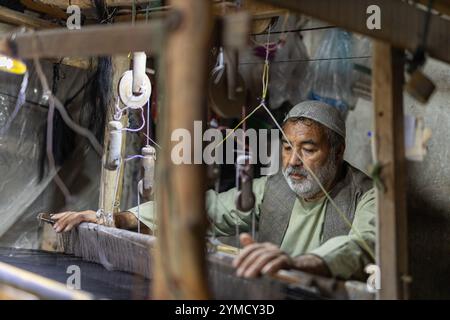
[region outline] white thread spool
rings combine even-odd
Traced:
[[[146,72],[146,60],[147,58],[145,52],[134,52],[133,55],[133,78],[132,91],[134,95],[140,95],[142,92],[142,88],[144,84],[144,77],[146,77],[145,70]]]
[[[144,171],[143,176],[143,184],[142,182],[143,190],[143,194],[150,195],[154,184],[154,174],[156,158],[156,151],[154,147],[150,146],[146,146],[142,148],[142,154],[144,158],[142,160],[142,166]]]
[[[253,169],[251,165],[252,159],[251,155],[244,154],[237,157],[237,173],[236,177],[238,186],[238,191],[236,195],[235,201],[237,209],[243,212],[248,212],[254,207],[255,201],[255,196],[252,189]]]
[[[115,170],[119,166],[121,154],[122,138],[122,131],[121,131],[123,127],[121,122],[117,121],[111,121],[108,123],[109,131],[109,147],[107,155],[105,167],[110,170]]]

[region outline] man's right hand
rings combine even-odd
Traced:
[[[86,210],[88,211],[74,212],[70,211],[51,215],[51,219],[55,221],[53,227],[56,232],[66,232],[71,230],[76,227],[80,224],[84,222],[89,222],[96,223],[97,221],[96,216],[96,212],[92,210]]]

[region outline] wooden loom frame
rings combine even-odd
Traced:
[[[377,256],[382,272],[382,288],[377,296],[382,299],[402,299],[408,297],[408,285],[406,281],[408,270],[406,231],[407,220],[405,183],[403,127],[403,49],[414,50],[419,44],[419,28],[425,13],[398,0],[348,0],[344,3],[332,0],[297,1],[293,0],[259,0],[261,1],[302,13],[378,40],[374,44],[373,93],[374,99],[376,150],[378,160],[382,166],[381,176],[386,190],[378,194],[378,233]],[[164,119],[159,131],[166,143],[171,129],[179,127],[191,128],[193,121],[202,119],[201,89],[207,75],[200,64],[200,70],[195,77],[188,72],[192,62],[195,67],[205,56],[204,50],[208,40],[207,28],[197,29],[195,23],[201,22],[208,26],[211,17],[209,0],[173,0],[169,3],[179,15],[174,15],[166,26],[153,20],[149,25],[122,25],[87,27],[80,31],[56,30],[19,34],[0,42],[0,51],[25,58],[35,57],[59,57],[63,55],[88,55],[113,54],[152,49],[154,53],[158,48],[146,40],[165,36],[162,29],[172,25],[173,34],[169,35],[168,47],[172,49],[169,57],[163,57],[161,65],[168,67],[167,74],[162,75],[170,89],[163,112],[170,115],[175,119]],[[177,174],[166,175],[174,168],[163,168],[158,164],[157,176],[165,181],[168,192],[179,195],[181,189],[185,192],[173,204],[166,195],[162,194],[162,200],[158,205],[158,213],[162,219],[164,233],[172,231],[182,239],[181,243],[166,236],[161,237],[160,246],[165,247],[172,273],[169,277],[156,278],[156,298],[208,298],[205,281],[201,276],[204,265],[203,239],[205,222],[203,203],[204,197],[204,173],[201,166],[185,165],[177,169]],[[425,49],[432,57],[450,63],[450,45],[447,40],[450,21],[432,15],[428,42]],[[365,23],[367,6],[377,4],[382,11],[382,30],[367,30]],[[174,281],[178,283],[180,295],[174,296],[169,289]],[[187,190],[181,186],[187,181],[198,181]],[[190,280],[178,282],[189,268]],[[161,258],[157,266],[164,273],[167,269]],[[177,96],[187,85],[191,87],[187,95]],[[160,153],[160,160],[170,157],[169,151]],[[192,45],[191,35],[198,39],[197,45]],[[30,47],[36,40],[44,46]],[[84,41],[89,41],[94,46],[86,46]],[[60,39],[65,39],[64,44],[59,43]],[[179,108],[180,103],[184,104],[185,108]],[[192,81],[184,82],[179,79]]]

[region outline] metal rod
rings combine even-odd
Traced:
[[[32,294],[43,299],[68,300],[87,300],[94,299],[92,295],[80,290],[73,290],[58,282],[7,264],[0,262],[0,282]]]

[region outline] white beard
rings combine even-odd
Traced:
[[[288,166],[287,168],[282,170],[282,172],[288,184],[292,191],[300,197],[306,199],[312,198],[316,195],[322,190],[317,182],[308,171],[304,168],[299,168]],[[334,179],[337,173],[337,164],[331,156],[328,161],[320,168],[314,173],[322,186],[326,187],[330,181]],[[290,175],[294,173],[304,175],[305,178],[300,181],[291,178]]]

